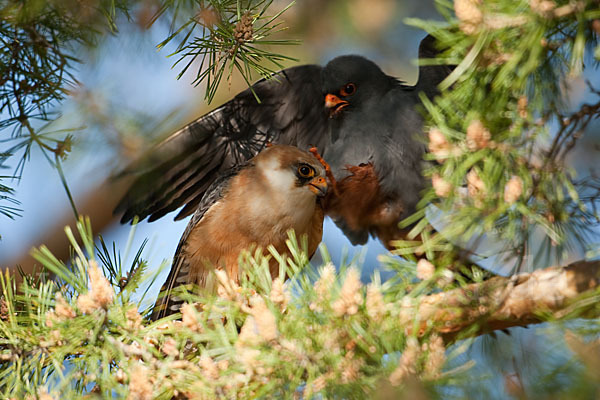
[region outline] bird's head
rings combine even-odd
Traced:
[[[325,170],[318,160],[310,153],[292,146],[280,145],[273,145],[262,151],[254,160],[255,166],[261,171],[269,186],[289,199],[293,200],[312,199],[325,196],[327,192],[327,184]]]
[[[324,68],[322,72],[321,81],[325,107],[330,110],[330,117],[337,117],[345,110],[358,109],[364,106],[368,101],[377,99],[393,86],[394,79],[387,75],[373,62],[363,57],[355,55],[344,55],[331,60]]]

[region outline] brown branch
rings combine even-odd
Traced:
[[[75,231],[76,221],[71,210],[64,209],[62,216],[58,216],[55,223],[36,237],[31,239],[31,246],[26,252],[11,260],[0,259],[0,272],[7,268],[15,273],[17,264],[27,274],[32,274],[41,270],[40,266],[30,254],[31,249],[44,243],[59,260],[67,261],[71,253],[71,248],[67,237],[64,233],[64,228],[68,225]],[[103,182],[75,200],[81,215],[90,216],[94,232],[99,232],[118,220],[118,216],[113,216],[113,211],[118,201],[130,183],[129,179],[124,179],[117,181],[109,178]],[[15,276],[18,283],[22,280],[18,272]]]
[[[600,116],[600,101],[594,104],[583,104],[578,110],[567,117],[557,113],[557,118],[560,125],[560,129],[555,135],[552,144],[547,152],[547,158],[545,163],[545,167],[558,162],[563,162],[566,156],[574,147],[576,143],[582,136],[584,131],[592,120]],[[598,94],[598,91],[593,88],[588,81],[588,85],[593,93]]]
[[[540,323],[555,319],[582,317],[587,318],[600,318],[600,304],[597,300],[600,284],[600,261],[578,261],[566,267],[552,267],[526,274],[522,274],[508,278],[496,277],[483,282],[470,284],[465,287],[423,297],[417,306],[403,304],[401,312],[406,311],[412,316],[416,312],[420,320],[419,335],[431,329],[440,333],[446,343],[461,338],[477,336],[497,330]]]

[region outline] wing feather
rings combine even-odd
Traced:
[[[250,89],[243,91],[232,100],[184,127],[170,136],[139,161],[127,169],[122,175],[137,175],[131,187],[115,209],[116,213],[124,212],[121,222],[125,223],[137,216],[142,220],[148,216],[150,222],[184,206],[175,219],[181,219],[193,213],[207,189],[219,174],[255,156],[270,142],[305,147],[312,145],[322,147],[325,143],[327,127],[327,114],[324,107],[314,106],[322,98],[320,80],[321,67],[316,65],[305,65],[282,70],[272,79],[259,81],[252,87],[262,101],[257,102]]]
[[[157,320],[166,316],[170,315],[179,311],[184,301],[173,292],[175,288],[186,285],[191,283],[191,269],[187,255],[186,249],[187,239],[192,231],[210,209],[212,207],[221,200],[227,191],[232,178],[238,174],[241,170],[251,165],[248,162],[235,166],[217,177],[206,191],[205,194],[188,224],[181,238],[175,253],[172,266],[168,276],[161,289],[161,294],[155,304],[151,317],[152,320]]]

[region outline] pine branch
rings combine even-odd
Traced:
[[[559,319],[600,315],[595,307],[600,279],[600,261],[575,263],[565,269],[551,268],[511,279],[499,278],[432,295],[440,269],[418,285],[408,273],[382,284],[377,275],[366,289],[362,286],[358,269],[352,267],[338,273],[331,263],[311,272],[304,248],[292,233],[288,242],[292,256],[286,259],[271,249],[268,256],[280,261],[281,276],[288,276],[288,281],[270,276],[268,259],[260,248],[239,258],[242,275],[238,286],[224,272],[216,273],[218,295],[179,292],[185,302],[179,321],[176,314],[156,322],[144,322],[145,306],[133,296],[146,276],[139,252],[126,274],[117,249],[95,248],[90,219],[80,219],[75,230],[65,230],[74,251],[70,264],[58,260],[45,246],[34,251],[37,261],[57,277],[54,281],[26,279],[19,293],[8,272],[0,277],[0,391],[5,398],[51,393],[52,398],[85,398],[90,387],[105,397],[171,398],[179,392],[192,399],[197,392],[208,398],[224,397],[253,398],[264,396],[281,397],[303,389],[303,397],[350,398],[353,392],[369,397],[383,389],[390,391],[390,398],[399,398],[412,382],[430,387],[460,388],[472,375],[473,360],[453,360],[469,346],[448,346],[451,341],[509,327]],[[569,332],[565,338],[584,364],[596,345],[577,332]],[[596,371],[593,366],[568,370],[585,378],[584,372]],[[590,387],[589,381],[574,381],[572,390]],[[590,325],[588,332],[596,334],[599,328]],[[62,372],[63,364],[75,366]],[[34,373],[44,369],[45,375]]]
[[[268,80],[274,72],[283,68],[282,62],[298,60],[283,54],[271,51],[272,46],[290,45],[299,44],[297,40],[277,39],[272,36],[286,29],[280,17],[294,3],[292,2],[272,16],[268,16],[267,12],[271,6],[272,1],[259,0],[244,2],[224,0],[207,3],[199,2],[199,11],[188,10],[183,17],[179,12],[185,10],[185,4],[176,0],[169,0],[158,12],[155,18],[171,10],[172,14],[171,31],[170,35],[156,47],[160,49],[174,41],[180,42],[171,56],[178,56],[175,65],[182,66],[178,78],[180,78],[192,68],[197,67],[193,84],[206,83],[205,100],[211,102],[223,78],[230,80],[235,69],[241,75],[252,91],[252,73]],[[261,101],[255,93],[256,100]]]
[[[412,305],[408,306],[409,312],[415,313],[422,322],[419,327],[421,335],[433,324],[433,330],[441,334],[446,343],[468,337],[472,337],[508,328],[546,322],[553,319],[596,318],[600,317],[600,308],[598,304],[600,281],[600,261],[577,261],[566,267],[551,267],[526,274],[517,275],[510,278],[498,277],[452,290],[423,297],[415,310]]]
[[[432,235],[433,245],[453,244],[459,246],[470,241],[477,241],[491,231],[505,245],[502,251],[515,253],[516,260],[513,269],[519,272],[531,267],[527,260],[534,259],[539,266],[564,262],[564,255],[573,249],[585,249],[594,242],[598,217],[588,210],[597,206],[588,194],[594,188],[577,181],[573,168],[566,162],[566,157],[580,141],[600,111],[596,98],[572,112],[567,104],[569,100],[564,89],[572,77],[580,75],[584,68],[594,68],[595,62],[584,63],[584,53],[598,45],[597,5],[594,1],[568,2],[526,2],[475,2],[458,0],[453,2],[438,1],[440,12],[453,11],[456,18],[447,13],[451,27],[440,27],[429,22],[411,20],[410,22],[428,31],[439,40],[441,51],[434,63],[457,65],[441,86],[443,90],[438,98],[423,100],[430,123],[428,159],[436,161],[424,173],[432,179],[432,191],[425,195],[421,205],[434,203],[447,214],[447,227]],[[413,237],[429,227],[423,213],[411,220],[415,227]],[[439,251],[437,255],[428,254],[428,259],[438,266],[443,265],[443,255]],[[410,243],[402,243],[403,251],[410,252]],[[588,84],[590,92],[597,95],[597,90]]]

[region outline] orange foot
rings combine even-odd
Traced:
[[[326,175],[330,181],[332,188],[333,192],[335,196],[339,196],[339,194],[336,181],[331,170],[331,168],[329,164],[320,156],[316,147],[311,147],[309,150],[310,154],[311,152],[323,166],[325,168],[326,174]]]

